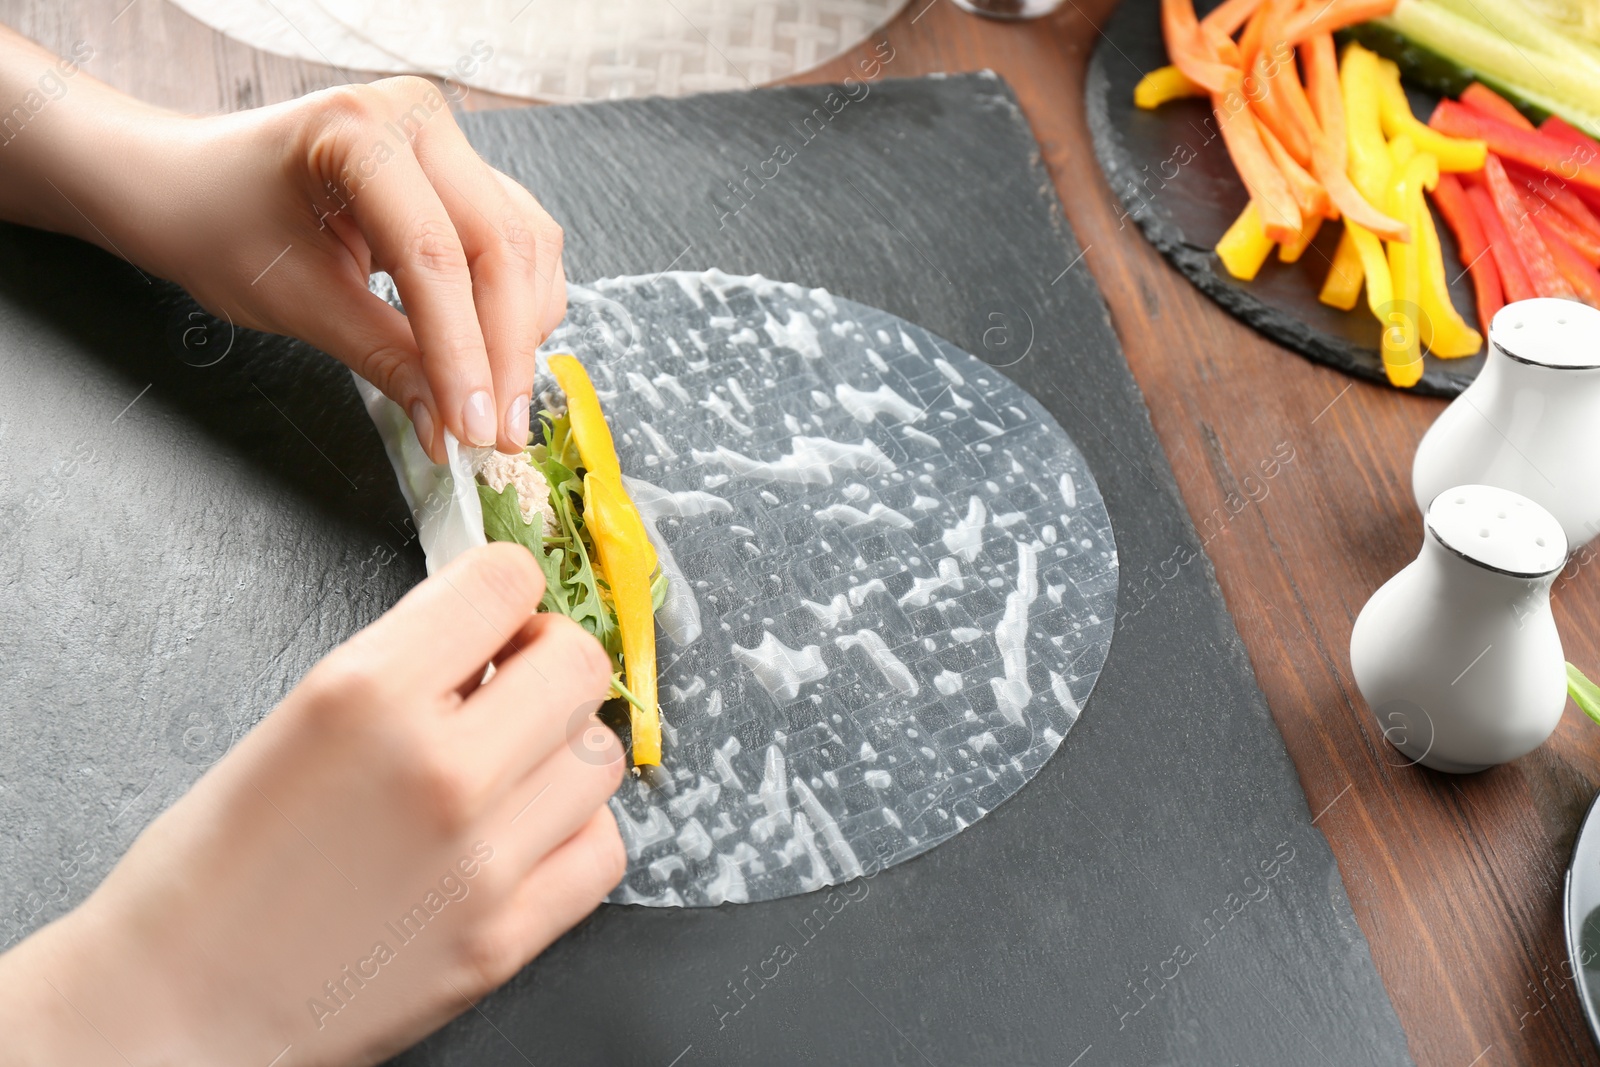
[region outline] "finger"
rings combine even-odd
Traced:
[[[563,616],[543,612],[526,621],[508,647],[514,651],[500,658],[494,677],[474,692],[462,710],[460,727],[469,759],[476,761],[479,780],[492,781],[491,790],[507,790],[563,747],[582,747],[594,712],[610,692],[611,660],[599,643],[578,624]],[[610,761],[609,750],[590,753],[590,761],[602,765]]]
[[[339,359],[395,403],[410,416],[418,441],[435,463],[444,462],[442,430],[435,414],[436,406],[423,369],[422,358],[406,316],[362,285],[353,283],[324,293],[325,299],[304,302],[295,330],[305,341]]]
[[[540,952],[589,913],[619,884],[626,870],[626,853],[615,819],[609,808],[602,807],[573,835],[553,851],[527,875],[505,903],[498,932],[507,944],[516,946],[519,958],[506,978],[529,959]]]
[[[422,361],[422,367],[436,403],[435,413],[441,426],[465,443],[492,446],[498,435],[493,380],[476,311],[471,274],[454,222],[415,157],[402,152],[380,171],[352,204],[356,224],[373,252],[375,264],[390,273],[402,298]]]
[[[581,827],[616,791],[623,779],[626,761],[624,750],[616,735],[591,714],[584,716],[592,728],[579,737],[569,737],[501,797],[485,825],[496,828],[497,840],[504,840],[511,868],[518,871],[530,870]]]
[[[415,149],[420,163],[430,177],[461,238],[472,279],[475,303],[500,409],[498,447],[512,454],[527,445],[535,350],[542,339],[541,320],[560,255],[561,230],[532,197],[514,183],[508,187],[480,159],[454,124],[433,125],[420,136]]]
[[[531,554],[519,544],[492,543],[469,551],[412,590],[376,622],[351,639],[400,690],[418,689],[441,695],[482,674],[487,663],[514,638],[537,607],[544,590],[544,576]]]
[[[557,327],[565,316],[567,303],[566,290],[566,278],[563,264],[564,234],[551,218],[550,225],[555,227],[556,240],[540,242],[535,271],[538,286],[536,294],[537,305],[538,339],[540,344]],[[535,211],[546,219],[550,218],[539,203],[527,189],[508,175],[491,168],[492,174],[513,201],[525,205],[526,210]]]
[[[559,326],[566,316],[568,304],[566,276],[564,268],[564,260],[558,260],[556,264],[556,281],[549,291],[547,303],[541,324],[541,341],[546,338]]]

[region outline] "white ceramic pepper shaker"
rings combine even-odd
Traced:
[[[1449,486],[1487,483],[1517,492],[1542,505],[1561,523],[1571,549],[1577,549],[1600,533],[1600,450],[1592,445],[1596,426],[1600,426],[1600,310],[1568,300],[1541,298],[1508,304],[1495,315],[1489,327],[1489,353],[1480,375],[1436,420],[1418,446],[1413,469],[1413,486],[1420,511]]]
[[[1418,557],[1374,593],[1357,618],[1351,638],[1351,662],[1357,686],[1378,719],[1385,738],[1413,761],[1441,771],[1468,773],[1517,758],[1541,744],[1555,728],[1566,701],[1564,657],[1550,607],[1549,590],[1566,559],[1567,543],[1557,519],[1535,502],[1498,486],[1466,485],[1446,490],[1426,510],[1424,544]]]

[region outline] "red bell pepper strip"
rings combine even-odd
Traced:
[[[1512,103],[1496,92],[1479,82],[1473,81],[1459,96],[1459,101],[1491,117],[1523,130],[1535,130],[1534,126]]]
[[[1440,102],[1429,121],[1430,127],[1448,135],[1485,141],[1490,152],[1560,176],[1570,183],[1600,192],[1600,161],[1581,159],[1574,146],[1539,130],[1523,130],[1483,114],[1468,106],[1446,99]]]
[[[1516,163],[1501,160],[1514,183],[1519,180],[1529,189],[1571,220],[1582,229],[1600,239],[1600,218],[1557,176],[1533,170]]]
[[[1600,265],[1600,240],[1580,227],[1531,191],[1521,188],[1517,188],[1528,216],[1538,221],[1542,235],[1546,231],[1557,233],[1589,263]]]
[[[1446,223],[1455,235],[1458,251],[1472,278],[1481,331],[1487,336],[1489,323],[1505,301],[1499,275],[1480,222],[1455,174],[1442,172],[1433,193],[1433,199]]]
[[[1546,225],[1546,218],[1537,216],[1533,219],[1559,271],[1574,290],[1578,298],[1593,307],[1600,307],[1600,271],[1564,239],[1562,235]]]
[[[1410,227],[1386,214],[1365,200],[1349,179],[1346,170],[1348,145],[1344,118],[1342,94],[1338,78],[1337,60],[1331,36],[1325,33],[1311,36],[1304,50],[1308,94],[1319,125],[1313,136],[1313,173],[1327,191],[1333,204],[1347,220],[1354,221],[1386,240],[1410,241]]]
[[[1221,62],[1201,35],[1192,0],[1162,0],[1162,25],[1164,37],[1170,59],[1190,80],[1215,94],[1227,92],[1240,86],[1242,75],[1238,69]]]
[[[1511,240],[1487,191],[1481,184],[1474,184],[1466,188],[1466,196],[1479,220],[1491,256],[1495,263],[1502,286],[1505,301],[1509,303],[1532,298],[1537,295],[1516,247]]]
[[[1563,142],[1586,149],[1588,159],[1600,158],[1600,143],[1590,136],[1559,117],[1551,114],[1538,127],[1539,132]]]
[[[1485,185],[1504,226],[1515,245],[1536,294],[1541,297],[1573,298],[1576,294],[1557,266],[1536,226],[1529,224],[1527,211],[1521,198],[1513,187],[1498,157],[1491,153],[1487,158],[1484,170]]]
[[[1572,160],[1581,164],[1600,160],[1600,143],[1555,115],[1546,118],[1539,126],[1539,131],[1566,144],[1573,152]],[[1600,192],[1585,186],[1574,186],[1571,191],[1594,212],[1600,215]],[[1569,176],[1563,171],[1558,171],[1559,177]],[[1570,170],[1570,162],[1566,165]]]

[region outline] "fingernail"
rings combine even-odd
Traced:
[[[479,390],[469,395],[464,406],[463,417],[465,433],[471,444],[482,447],[494,445],[496,437],[491,396],[487,391]]]
[[[425,403],[420,400],[416,400],[411,407],[410,414],[416,435],[425,452],[430,451],[434,434],[434,427],[432,417]]]
[[[530,436],[530,426],[529,419],[530,401],[529,397],[520,395],[513,400],[507,411],[506,418],[506,437],[520,446],[525,446]]]

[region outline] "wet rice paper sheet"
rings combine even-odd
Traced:
[[[973,824],[1026,784],[1063,741],[1092,690],[1110,646],[1117,594],[1117,556],[1106,507],[1078,448],[1048,413],[1001,372],[905,320],[817,289],[712,271],[612,279],[569,290],[569,317],[541,348],[540,387],[551,388],[543,356],[573,351],[591,374],[613,429],[627,485],[650,530],[671,587],[657,621],[664,750],[661,770],[626,782],[611,803],[629,854],[628,872],[612,901],[667,907],[768,900],[840,883],[920,854]],[[451,447],[449,467],[434,467],[421,452],[401,410],[363,383],[363,393],[415,514],[430,573],[483,537],[473,475],[488,451]]]

